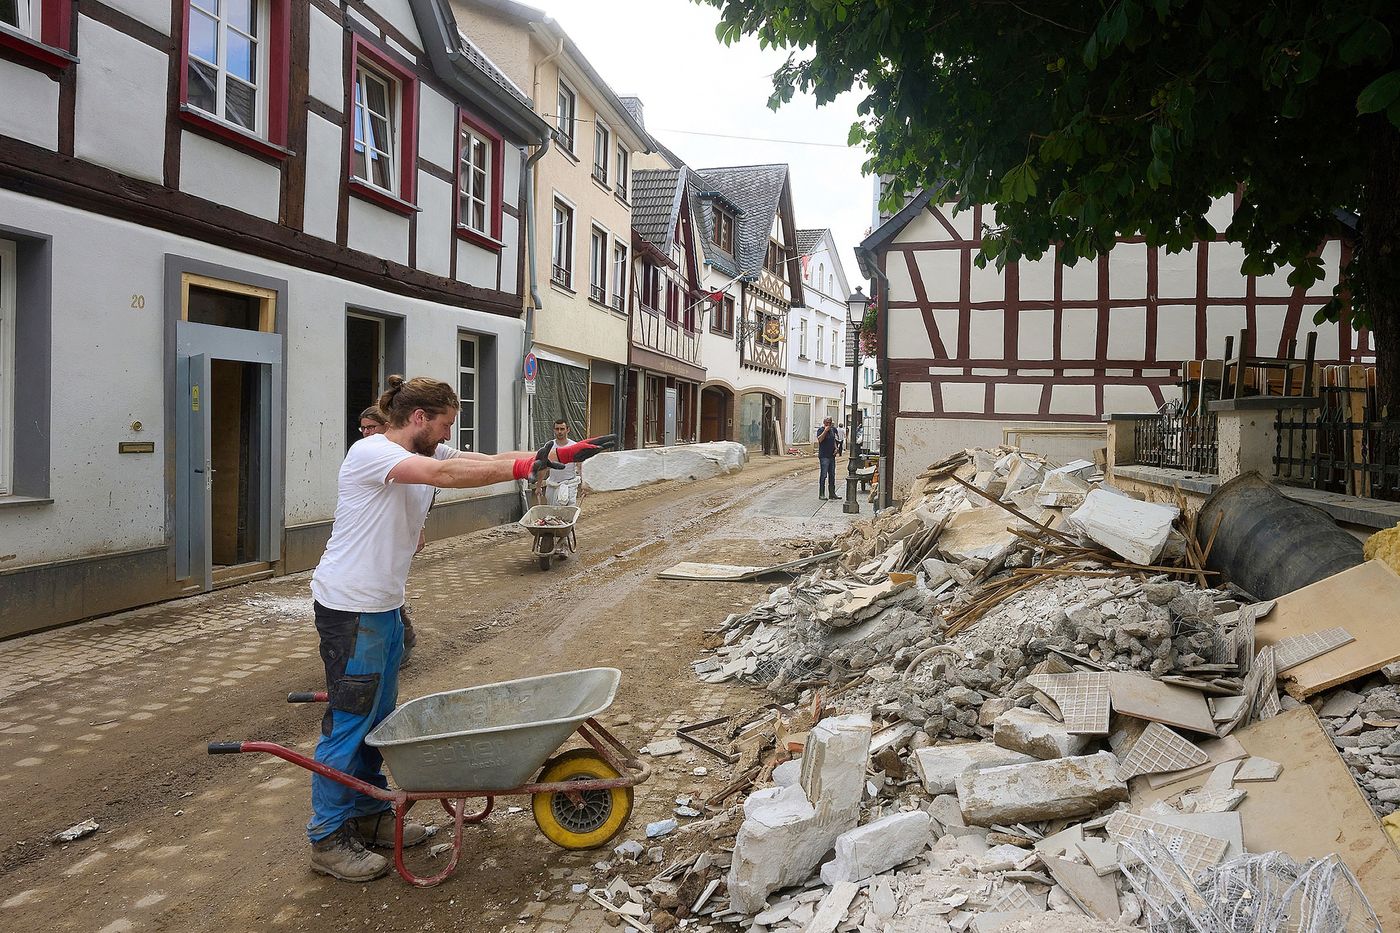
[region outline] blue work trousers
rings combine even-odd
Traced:
[[[364,743],[365,736],[393,711],[397,702],[399,668],[402,657],[404,632],[399,610],[361,614],[329,609],[316,602],[314,609],[329,698],[314,759],[374,785],[387,788],[380,752]],[[306,828],[312,843],[332,834],[348,820],[390,809],[390,804],[365,795],[319,775],[312,774],[312,816]]]
[[[830,499],[836,498],[834,482],[836,461],[834,456],[819,456],[820,473],[819,478],[819,496],[824,490]]]

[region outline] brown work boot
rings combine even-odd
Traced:
[[[352,821],[348,821],[332,834],[312,844],[310,860],[313,870],[346,881],[363,882],[375,879],[386,873],[389,867],[389,860],[383,856],[367,850],[355,831]]]
[[[376,847],[389,848],[394,847],[395,815],[391,808],[379,812],[363,816],[347,821],[346,825],[351,827],[359,836],[365,845]],[[403,830],[403,846],[407,848],[420,844],[436,832],[436,827],[430,827],[405,819]]]

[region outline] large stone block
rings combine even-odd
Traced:
[[[747,458],[745,446],[735,442],[712,442],[708,443],[617,451],[601,454],[589,461],[585,476],[585,488],[596,491],[612,491],[634,488],[658,481],[677,479],[701,479],[734,473],[742,469]]]
[[[884,872],[922,852],[932,841],[930,815],[923,810],[890,815],[844,833],[834,841],[835,857],[821,868],[821,880],[829,886],[842,881],[858,882]]]
[[[1094,812],[1128,799],[1127,785],[1116,778],[1118,759],[1110,753],[1102,752],[1096,755],[1072,757],[966,772],[957,776],[955,783],[960,806],[967,823],[984,826],[1071,817]]]
[[[819,816],[824,819],[837,818],[848,812],[857,812],[863,795],[873,723],[867,713],[825,718],[809,732],[802,760],[801,787]]]
[[[932,795],[951,793],[954,789],[954,779],[965,771],[1032,762],[1037,759],[1029,755],[1000,747],[995,744],[984,742],[941,745],[918,749],[914,753],[915,769],[927,792]]]
[[[800,784],[755,793],[744,803],[745,818],[737,835],[728,881],[732,907],[745,913],[761,911],[773,890],[805,881],[839,836],[857,826],[869,755],[872,722],[867,714],[829,717],[816,725],[809,733],[804,751]]]
[[[1066,725],[1043,713],[1027,709],[1013,708],[1004,712],[994,720],[993,738],[995,745],[1041,759],[1052,759],[1084,755],[1092,743],[1092,736],[1071,734]]]
[[[1082,505],[1069,515],[1069,524],[1127,560],[1140,564],[1153,564],[1162,553],[1179,511],[1176,507],[1140,501],[1100,488],[1089,492]]]

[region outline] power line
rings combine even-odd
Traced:
[[[802,140],[783,139],[666,128],[657,127],[646,132],[670,133],[745,141],[844,149],[848,150],[854,147],[844,144]],[[575,116],[572,121],[579,124],[596,124],[601,122],[606,126],[614,125],[606,121]],[[557,126],[558,115],[550,113],[539,114],[548,121],[552,120]]]

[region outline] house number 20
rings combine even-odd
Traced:
[[[144,295],[136,294],[132,294],[130,302],[130,307],[134,309],[144,309],[145,305],[145,299]]]

